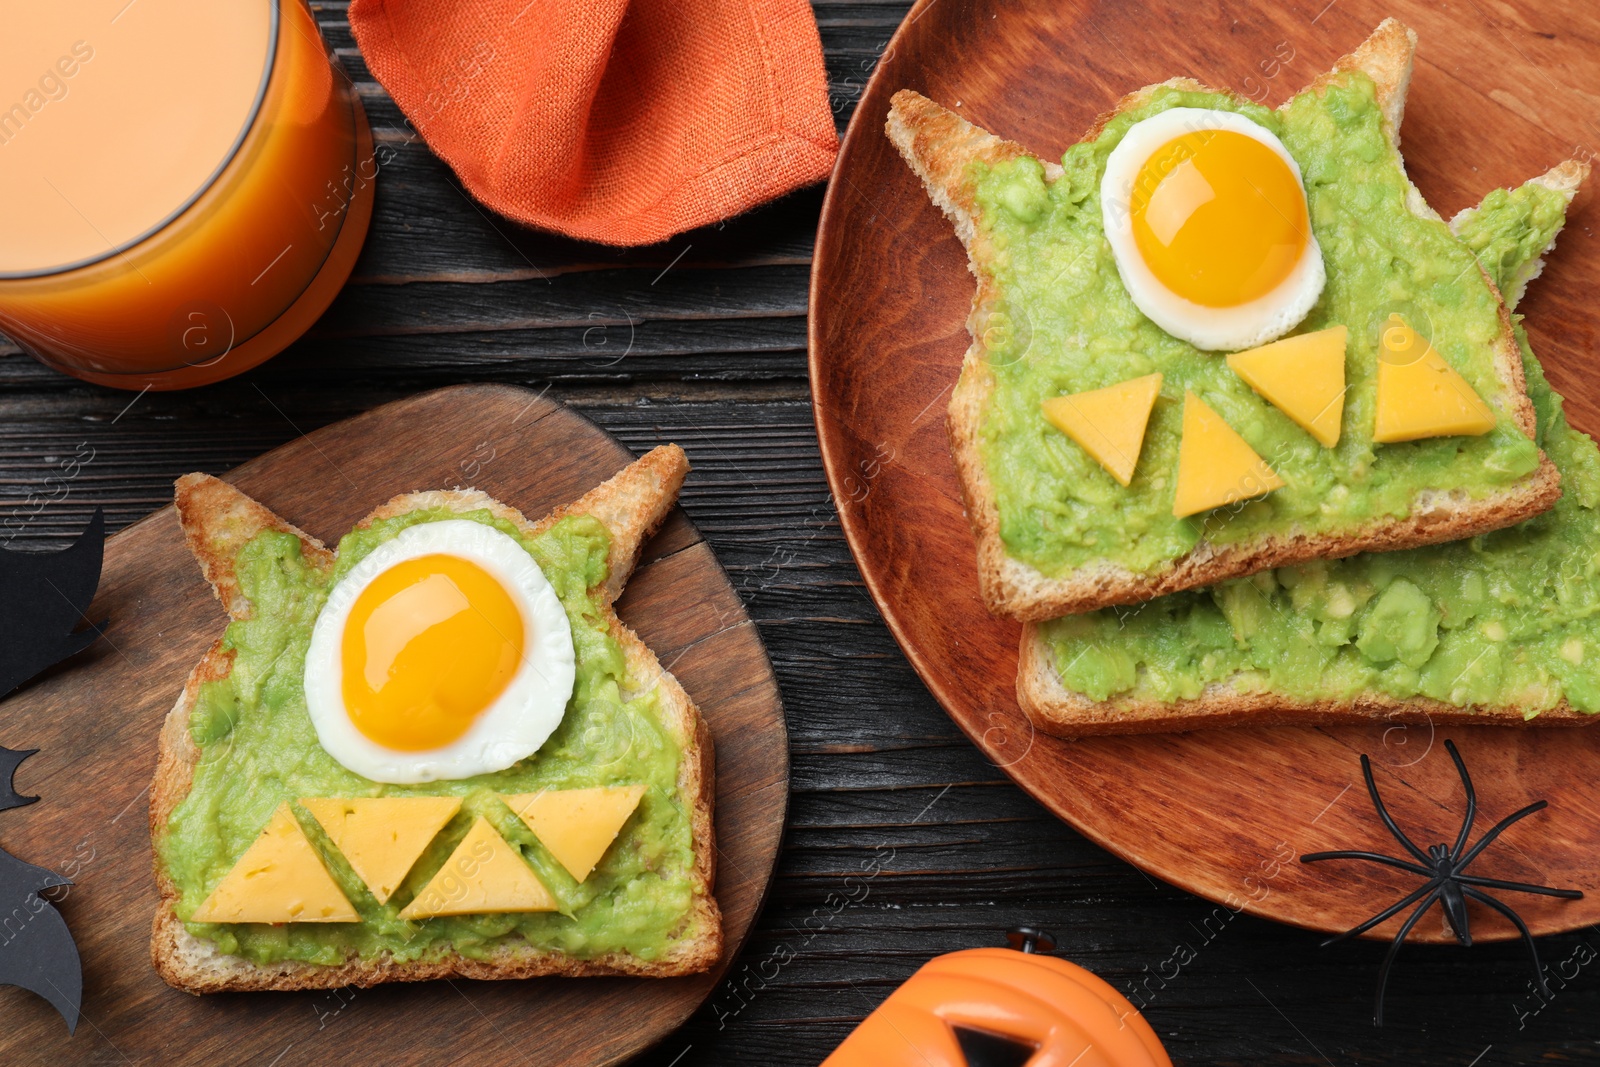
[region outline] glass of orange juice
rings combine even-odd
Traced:
[[[325,310],[352,270],[370,221],[375,170],[371,136],[360,101],[330,55],[305,0],[46,0],[7,6],[0,16],[0,331],[45,364],[92,382],[134,390],[187,388],[235,375],[282,351]]]

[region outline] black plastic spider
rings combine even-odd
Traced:
[[[1429,879],[1422,887],[1351,930],[1322,942],[1324,946],[1358,935],[1378,925],[1415,902],[1422,901],[1400,927],[1383,962],[1375,999],[1374,1026],[1381,1026],[1383,1003],[1389,971],[1402,943],[1420,918],[1437,901],[1442,902],[1446,920],[1460,944],[1472,945],[1466,902],[1467,897],[1499,911],[1515,925],[1530,953],[1538,987],[1548,997],[1549,991],[1529,928],[1510,907],[1481,890],[1490,888],[1580,900],[1583,892],[1468,875],[1462,873],[1508,826],[1548,806],[1545,800],[1536,801],[1501,820],[1469,848],[1465,846],[1476,814],[1476,798],[1471,778],[1453,742],[1446,739],[1445,746],[1458,771],[1466,793],[1466,814],[1453,849],[1437,843],[1424,852],[1399,829],[1380,798],[1367,755],[1361,755],[1361,766],[1370,797],[1382,822],[1394,837],[1419,863],[1366,851],[1331,851],[1302,855],[1302,863],[1334,859],[1361,859],[1399,868]]]

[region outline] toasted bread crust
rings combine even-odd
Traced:
[[[1531,180],[1526,184],[1540,186],[1563,195],[1568,203],[1569,212],[1582,200],[1586,182],[1591,172],[1591,165],[1584,160],[1568,159],[1541,175]],[[1507,311],[1516,307],[1525,293],[1527,284],[1542,274],[1545,255],[1555,246],[1553,241],[1510,279],[1509,288],[1501,295]],[[1475,206],[1461,210],[1449,222],[1451,229],[1458,232],[1465,221],[1472,217],[1480,209]]]
[[[527,947],[506,946],[487,959],[472,959],[450,952],[422,961],[397,961],[386,956],[329,966],[290,961],[261,965],[219,952],[212,944],[189,933],[174,911],[179,892],[155,854],[154,871],[160,897],[152,927],[151,955],[154,968],[170,985],[193,993],[330,988],[453,977],[503,979],[553,975],[576,976],[621,975],[665,977],[701,972],[713,966],[722,953],[721,914],[713,894],[715,873],[713,745],[709,730],[693,701],[640,638],[612,613],[608,623],[624,652],[633,696],[654,689],[664,724],[681,747],[676,793],[688,807],[693,844],[695,901],[684,923],[685,935],[662,958],[647,961],[620,951],[585,959]],[[619,595],[645,541],[670,511],[689,466],[681,448],[659,447],[577,501],[535,522],[477,490],[435,491],[398,496],[371,513],[360,525],[421,508],[441,507],[462,512],[486,508],[533,537],[567,514],[589,514],[601,520],[612,533],[606,599],[608,605]],[[256,533],[273,528],[298,535],[307,560],[327,571],[335,559],[325,548],[225,482],[199,474],[179,479],[177,501],[187,540],[219,597],[236,618],[248,617],[249,606],[232,575],[233,554]],[[218,641],[195,667],[162,728],[157,766],[150,793],[150,827],[154,841],[191,788],[198,751],[189,733],[190,714],[203,682],[227,676],[233,660]]]
[[[1464,707],[1424,697],[1399,699],[1371,690],[1347,700],[1300,701],[1269,691],[1240,691],[1230,683],[1210,684],[1199,697],[1168,702],[1131,698],[1096,701],[1062,687],[1050,647],[1036,624],[1024,625],[1019,654],[1017,697],[1030,722],[1042,732],[1070,738],[1099,735],[1176,732],[1230,726],[1328,725],[1368,722],[1376,718],[1395,723],[1430,723],[1434,725],[1587,726],[1600,718],[1577,711],[1565,699],[1550,709],[1533,713],[1519,705]]]
[[[1475,501],[1462,492],[1420,492],[1409,515],[1338,533],[1284,533],[1233,544],[1203,543],[1159,569],[1143,574],[1105,560],[1055,579],[1008,554],[1000,535],[997,497],[981,455],[981,429],[994,382],[982,345],[975,340],[965,355],[947,414],[947,427],[967,513],[977,545],[979,581],[985,604],[992,613],[1029,622],[1144,600],[1275,567],[1369,551],[1396,550],[1467,537],[1508,526],[1548,509],[1561,496],[1558,470],[1542,454],[1538,468],[1505,491]],[[932,200],[950,219],[969,253],[969,265],[978,280],[969,328],[976,339],[978,323],[994,307],[997,293],[976,264],[988,258],[987,239],[976,225],[978,207],[965,177],[972,161],[994,164],[1028,154],[1022,146],[1000,139],[914,92],[903,90],[893,96],[886,133],[924,184]],[[1374,80],[1387,133],[1399,158],[1399,129],[1415,46],[1415,33],[1389,18],[1355,51],[1312,84],[1320,88],[1347,71],[1359,70]],[[1509,317],[1502,304],[1501,330],[1493,349],[1494,371],[1506,387],[1508,414],[1531,440],[1536,423]],[[1112,117],[1144,103],[1158,88],[1207,89],[1191,79],[1176,79],[1131,93],[1092,127],[1086,139],[1094,139]],[[1407,202],[1414,213],[1438,219],[1412,185]],[[1046,162],[1046,179],[1055,180],[1061,169]]]
[[[261,532],[272,530],[291,534],[301,539],[303,559],[320,571],[331,570],[335,556],[322,543],[220,480],[198,472],[180,477],[175,484],[175,504],[188,548],[193,553],[214,593],[232,619],[251,618],[252,606],[242,592],[234,572],[234,558],[244,544]]]

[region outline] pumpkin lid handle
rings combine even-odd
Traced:
[[[1022,926],[1008,930],[1006,937],[1010,947],[1025,954],[1046,953],[1053,951],[1057,945],[1056,938],[1047,931],[1032,926]]]

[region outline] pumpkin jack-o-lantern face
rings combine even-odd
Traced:
[[[986,947],[953,953],[931,960],[882,1003],[825,1062],[824,1067],[1168,1067],[1171,1062],[1150,1027],[1127,1000],[1090,972],[1054,957]]]
[[[1038,1049],[1034,1044],[1005,1036],[954,1024],[952,1030],[967,1067],[1025,1067],[1034,1057]]]

